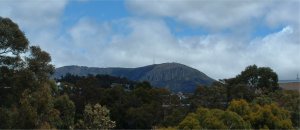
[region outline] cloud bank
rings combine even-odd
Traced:
[[[63,12],[67,5],[67,1],[55,1],[47,6],[41,6],[34,11],[39,13],[30,14],[32,6],[37,6],[43,3],[36,3],[29,6],[28,3],[9,5],[11,2],[1,2],[0,9],[0,15],[11,18],[19,23],[25,31],[31,42],[39,45],[50,53],[54,63],[57,67],[71,64],[87,66],[108,67],[137,67],[152,64],[155,57],[156,63],[171,62],[177,62],[185,64],[198,69],[215,79],[219,79],[233,77],[249,65],[256,64],[259,66],[268,66],[278,73],[280,79],[294,79],[299,70],[300,61],[299,18],[300,10],[299,1],[238,1],[234,0],[226,1],[192,1],[167,0],[161,1],[151,0],[145,1],[127,0],[125,5],[132,14],[126,18],[103,21],[99,22],[92,17],[87,17],[81,18],[69,27],[62,30]],[[172,19],[189,27],[196,28],[204,28],[210,31],[206,34],[177,36],[170,25],[166,22],[165,18]],[[280,28],[275,31],[262,35],[249,36],[262,24],[266,28]],[[230,33],[223,33],[224,30]],[[18,9],[11,11],[14,8]]]

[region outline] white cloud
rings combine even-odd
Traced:
[[[127,6],[134,14],[158,17],[169,17],[173,18],[190,25],[195,26],[199,26],[209,28],[214,30],[223,29],[230,29],[237,26],[252,26],[253,23],[262,18],[266,19],[266,24],[279,24],[283,21],[288,22],[293,21],[297,21],[297,24],[299,24],[299,20],[294,20],[299,17],[300,2],[295,0],[287,0],[283,1],[275,0],[272,1],[268,0],[216,0],[213,1],[209,0],[162,0],[164,1],[156,0],[149,0],[145,1],[135,0],[127,0]],[[237,28],[233,28],[236,30]]]
[[[11,19],[18,24],[21,30],[24,31],[32,46],[33,45],[39,45],[43,49],[52,54],[50,55],[58,55],[64,53],[55,54],[61,50],[62,43],[58,39],[59,35],[59,31],[62,23],[62,18],[63,12],[68,1],[66,0],[25,0],[27,1],[19,0],[0,0],[0,17],[7,17]],[[58,61],[54,59],[57,56],[52,57],[53,61]]]
[[[272,4],[272,8],[269,8],[269,11],[267,12],[266,13],[265,19],[269,26],[274,26],[282,24],[287,24],[295,26],[297,26],[299,30],[300,29],[299,27],[300,21],[299,16],[300,18],[300,1],[296,0],[288,0],[284,1],[277,1]]]
[[[67,0],[28,0],[24,1],[18,0],[1,0],[0,9],[0,16],[4,17],[8,17],[19,24],[21,28],[27,30],[25,31],[30,31],[34,30],[41,29],[48,27],[52,27],[58,25],[60,21],[59,19],[63,12],[63,10],[67,3]]]
[[[112,31],[110,35],[111,39],[107,41],[92,39],[87,43],[83,40],[90,38],[88,35],[84,35],[73,37],[72,42],[83,41],[79,44],[85,44],[80,48],[88,50],[87,52],[82,54],[83,59],[79,60],[70,53],[70,62],[63,61],[65,65],[71,64],[75,62],[79,65],[83,65],[103,67],[136,67],[151,64],[155,56],[156,63],[171,62],[176,62],[183,63],[196,68],[214,78],[219,79],[232,77],[238,74],[248,65],[256,64],[259,66],[268,66],[274,69],[279,74],[281,79],[293,79],[295,74],[299,69],[299,43],[296,42],[297,36],[292,26],[288,26],[279,31],[261,38],[257,38],[246,43],[221,35],[213,34],[202,36],[189,36],[178,38],[173,35],[164,21],[157,19],[147,19],[129,18],[118,22],[124,26],[124,21],[130,30],[128,34],[122,34],[113,31],[112,26],[102,26],[108,23],[88,24],[91,22],[85,20],[81,21],[70,30],[70,36],[75,35],[73,33],[83,29],[86,34],[92,33],[94,37],[103,37],[104,33],[93,33],[94,31],[103,32]],[[90,49],[91,45],[95,49]],[[104,46],[100,45],[107,44]]]
[[[248,58],[252,60],[253,61],[257,61],[257,64],[260,65],[268,66],[274,69],[279,74],[279,78],[284,79],[295,79],[296,74],[299,73],[300,69],[300,60],[299,58],[300,54],[300,50],[299,37],[297,33],[294,32],[295,28],[291,27],[292,26],[287,26],[280,31],[269,35],[263,38],[252,41],[251,45],[249,47],[249,54]]]
[[[63,12],[67,2],[59,0],[47,1],[39,1],[22,2],[11,1],[1,1],[0,8],[0,16],[9,17],[18,23],[25,32],[32,43],[37,44],[50,53],[54,64],[58,67],[65,65],[78,65],[102,67],[137,67],[151,64],[155,57],[156,63],[171,62],[179,62],[194,67],[216,79],[233,77],[249,65],[254,64],[261,66],[270,66],[279,74],[281,79],[293,79],[299,70],[299,55],[300,50],[299,46],[300,42],[299,38],[299,1],[294,1],[282,2],[276,1],[272,3],[269,1],[238,1],[232,0],[228,2],[218,1],[210,2],[201,0],[197,1],[191,1],[168,0],[156,2],[150,1],[127,1],[127,4],[132,11],[138,14],[134,17],[130,17],[111,21],[97,22],[90,18],[82,18],[73,25],[60,32]],[[252,23],[253,21],[262,19],[271,27],[285,26],[282,30],[267,35],[253,39],[244,39],[243,35],[248,35],[248,31],[241,31],[244,33],[235,33],[231,35],[226,35],[219,33],[210,33],[206,35],[201,35],[176,37],[161,17],[168,17],[193,26],[201,26],[217,30],[220,29],[234,29],[239,31],[261,23]]]

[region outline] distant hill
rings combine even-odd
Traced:
[[[100,68],[94,67],[72,66],[67,66],[61,67],[56,69],[54,76],[55,78],[59,78],[64,75],[68,73],[75,75],[84,76],[90,74],[94,75],[99,74],[105,74],[118,77],[125,77],[131,80],[140,81],[149,81],[153,86],[158,87],[164,87],[169,89],[174,92],[193,92],[198,85],[210,85],[214,80],[203,73],[195,69],[182,64],[176,63],[165,63],[159,64],[150,65],[142,67],[134,68]]]

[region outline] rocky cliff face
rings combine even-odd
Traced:
[[[140,81],[149,81],[153,86],[158,87],[164,87],[169,89],[174,92],[193,92],[198,85],[210,85],[214,80],[203,73],[197,70],[182,64],[176,63],[164,63],[162,64],[158,64],[141,67],[135,68],[102,68],[88,67],[72,66],[68,66],[57,68],[54,77],[57,78],[66,74],[69,73],[76,75],[84,76],[90,74],[96,75],[97,74],[106,74],[119,77],[125,77],[131,80]]]

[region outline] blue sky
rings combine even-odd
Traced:
[[[70,26],[68,25],[73,24],[81,18],[84,17],[90,17],[99,22],[113,20],[127,17],[130,15],[127,9],[126,9],[124,1],[118,0],[102,0],[100,1],[96,0],[92,0],[90,1],[82,1],[84,2],[78,1],[70,1],[66,6],[63,13],[64,19],[64,25],[66,26]]]
[[[177,62],[193,67],[216,79],[221,79],[235,76],[248,65],[268,66],[278,73],[280,79],[294,79],[300,71],[300,45],[299,32],[300,2],[296,0],[185,0],[149,0],[145,1],[139,0],[32,0],[25,1],[13,0],[1,0],[0,5],[0,16],[10,18],[17,23],[27,36],[31,44],[40,46],[52,55],[52,63],[57,67],[68,65],[74,65],[104,67],[137,67],[152,64],[154,57],[156,63]]]
[[[64,10],[63,16],[64,18],[63,25],[64,29],[70,27],[76,23],[80,19],[83,17],[89,17],[96,21],[100,22],[107,21],[116,20],[128,17],[135,17],[126,6],[125,0],[91,0],[89,1],[72,1],[67,4]],[[188,25],[165,16],[164,20],[168,26],[172,31],[172,33],[178,37],[187,36],[202,35],[207,35],[211,31],[204,27],[200,27]],[[251,34],[252,37],[256,37],[258,36],[262,37],[275,32],[280,31],[284,26],[284,25],[271,28],[266,25],[261,23],[262,22],[252,21],[257,24]],[[230,33],[231,29],[224,29],[222,30],[217,30],[221,33]]]

